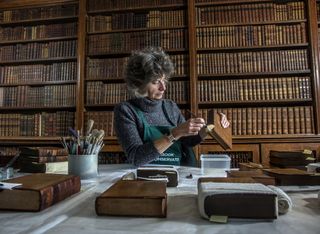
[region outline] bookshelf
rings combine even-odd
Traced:
[[[77,59],[78,8],[78,3],[74,1],[67,1],[56,4],[48,3],[44,5],[39,4],[33,5],[26,4],[22,7],[18,1],[2,2],[0,8],[0,140],[3,146],[2,154],[11,156],[15,149],[10,150],[9,145],[27,143],[33,144],[52,143],[57,144],[59,137],[68,135],[67,128],[74,125],[76,109]]]
[[[155,1],[121,1],[111,4],[111,1],[106,1],[95,0],[91,1],[87,1],[86,30],[87,41],[86,54],[85,95],[85,102],[84,125],[90,117],[94,120],[99,128],[103,128],[106,132],[107,139],[112,140],[117,140],[113,128],[113,109],[114,105],[129,98],[123,78],[124,74],[124,66],[132,50],[141,49],[147,46],[162,46],[170,55],[176,68],[176,71],[166,93],[166,97],[174,100],[181,106],[185,108],[188,106],[190,96],[189,85],[188,62],[187,17],[187,6],[185,1],[179,0]]]
[[[177,102],[183,113],[188,109],[206,118],[211,109],[224,112],[232,122],[234,147],[229,153],[247,160],[268,164],[269,151],[273,149],[285,149],[290,150],[307,148],[317,152],[320,145],[320,125],[319,22],[320,2],[315,0],[291,0],[285,1],[263,0],[234,0],[224,1],[202,0],[138,0],[115,1],[99,0],[82,0],[76,1],[64,0],[42,1],[5,0],[0,3],[0,133],[0,146],[13,147],[20,144],[37,145],[59,145],[59,136],[65,132],[45,134],[36,127],[52,114],[70,113],[58,119],[68,119],[68,124],[83,130],[89,117],[95,120],[95,127],[106,131],[105,154],[111,153],[119,160],[121,150],[113,130],[113,109],[116,103],[128,98],[123,78],[123,67],[131,51],[150,45],[163,47],[169,54],[175,65],[176,71],[167,90],[167,97]],[[223,151],[214,140],[207,138],[201,145],[195,148],[197,154]],[[45,11],[58,6],[76,6],[74,14],[49,16]],[[3,12],[16,11],[29,12],[32,17],[5,21],[9,14]],[[29,9],[40,9],[44,17],[36,17],[37,11]],[[21,131],[21,122],[25,123],[27,127]],[[64,130],[66,126],[60,126],[54,129]]]

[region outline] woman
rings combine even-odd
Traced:
[[[114,112],[115,131],[119,141],[130,163],[139,166],[149,163],[155,164],[178,165],[183,165],[196,166],[196,161],[191,147],[200,143],[206,134],[205,129],[205,121],[201,118],[192,118],[186,121],[182,115],[176,103],[170,100],[163,99],[167,83],[169,78],[173,72],[173,65],[168,55],[160,48],[151,48],[153,47],[133,52],[128,61],[126,69],[126,75],[125,79],[128,90],[134,98],[119,104],[115,107]]]

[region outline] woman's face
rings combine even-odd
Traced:
[[[149,99],[154,99],[158,100],[162,98],[164,93],[166,89],[166,86],[167,80],[164,75],[162,77],[157,79],[157,80],[150,82],[146,87],[147,93],[147,97],[151,98]]]

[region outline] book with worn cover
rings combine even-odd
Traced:
[[[252,183],[249,178],[219,178],[224,180],[216,181],[214,177],[213,179],[199,180],[198,183],[198,207],[200,215],[204,218],[209,219],[213,216],[226,216],[229,218],[263,219],[276,219],[278,215],[277,204],[277,194],[265,185],[258,183]]]
[[[166,217],[167,211],[167,204],[166,183],[161,181],[119,180],[104,192],[97,197],[95,203],[95,208],[97,215],[131,216],[154,217]]]
[[[21,147],[20,150],[22,156],[24,155],[28,155],[41,157],[60,156],[68,156],[68,152],[66,149],[57,147]]]
[[[213,138],[220,144],[222,148],[227,149],[231,149],[232,147],[232,131],[231,126],[230,124],[227,128],[223,128],[221,122],[221,118],[220,114],[216,113],[211,115],[213,116],[213,119],[211,120],[209,119],[210,115],[209,113],[208,118],[208,123],[212,121],[214,123],[212,124],[208,124],[207,127],[207,133]]]
[[[263,172],[270,176],[275,177],[276,185],[320,185],[320,174],[318,173],[311,173],[301,170],[293,168],[280,168],[276,169],[263,169]]]
[[[67,172],[68,170],[68,161],[64,161],[60,162],[49,162],[45,163],[29,162],[21,162],[20,169],[21,172],[32,173],[49,173],[60,172],[62,171]]]
[[[35,174],[27,175],[24,176],[5,180],[5,182],[12,183],[18,183],[22,184],[22,185],[11,190],[0,190],[0,209],[3,210],[30,211],[40,211],[49,207],[69,197],[74,194],[79,192],[81,187],[80,177],[71,175],[51,174],[44,174],[39,173]]]
[[[232,171],[227,171],[227,176],[233,178],[243,178],[247,177],[251,178],[258,183],[261,183],[265,185],[275,185],[275,178],[264,174],[262,170],[250,171],[238,171],[230,170]]]
[[[154,167],[150,166],[145,166],[147,167],[141,167],[137,168],[137,179],[140,180],[158,180],[162,179],[162,178],[167,180],[167,187],[176,187],[178,184],[179,178],[179,174],[176,168],[168,166],[163,167],[159,167],[155,166]]]
[[[313,155],[304,153],[304,151],[275,151],[271,150],[270,153],[270,164],[279,167],[283,168],[294,167],[300,166],[302,168],[308,164],[312,162],[314,162],[315,159]]]

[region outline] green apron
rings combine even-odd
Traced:
[[[136,110],[137,114],[142,121],[143,122],[144,130],[144,134],[143,139],[144,143],[157,140],[165,135],[170,135],[170,130],[174,127],[172,126],[152,126],[148,124],[141,110],[135,107],[134,109]],[[165,151],[164,151],[158,159],[151,162],[149,163],[154,164],[175,165],[180,165],[181,157],[182,156],[181,149],[181,142],[177,141],[176,141]],[[167,119],[169,119],[167,112],[163,109],[164,113]]]

